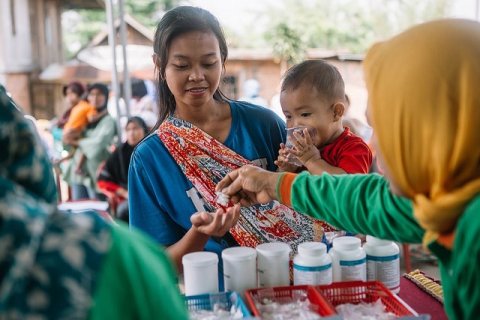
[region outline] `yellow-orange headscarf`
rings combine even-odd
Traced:
[[[416,26],[387,41],[374,45],[369,51],[364,63],[369,100],[369,114],[378,139],[379,147],[393,180],[404,193],[414,201],[414,215],[426,232],[424,244],[436,239],[439,235],[451,234],[466,204],[480,191],[480,23],[467,20],[449,19],[435,21]]]

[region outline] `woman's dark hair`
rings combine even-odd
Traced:
[[[108,105],[109,91],[108,87],[104,84],[100,83],[94,83],[90,85],[88,85],[87,89],[88,95],[94,89],[96,89],[100,91],[105,97],[105,101],[104,105],[100,108],[97,108],[97,110],[104,110],[107,106]]]
[[[143,98],[148,93],[147,88],[143,80],[142,79],[138,79],[132,78],[131,81],[131,93],[132,97],[141,98]]]
[[[77,81],[73,81],[63,87],[63,94],[65,97],[67,93],[67,89],[69,89],[76,94],[77,94],[78,97],[82,97],[85,91],[85,88],[83,84]]]
[[[149,130],[145,121],[140,117],[136,116],[131,116],[133,117],[128,118],[128,120],[125,126],[126,127],[131,123],[135,123],[141,127],[144,131],[145,136],[148,134]]]
[[[217,19],[209,12],[201,8],[189,6],[179,6],[167,12],[162,18],[158,24],[156,29],[153,48],[156,56],[156,72],[158,83],[159,107],[159,118],[155,128],[156,128],[170,115],[174,113],[176,106],[174,97],[167,85],[165,77],[165,71],[171,42],[176,38],[186,33],[197,31],[204,32],[212,32],[218,40],[223,67],[228,55],[228,50],[224,34]],[[223,101],[228,100],[218,87],[214,94],[213,98],[218,101]]]

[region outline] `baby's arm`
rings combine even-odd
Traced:
[[[320,158],[321,159],[307,161],[304,165],[311,174],[316,175],[320,175],[326,172],[326,173],[333,174],[346,174],[346,173],[342,168],[333,166],[329,164],[324,160]]]
[[[62,142],[67,145],[69,145],[76,146],[83,132],[84,131],[79,128],[71,128],[64,130],[64,131],[62,135]]]
[[[330,165],[326,161],[321,158],[320,150],[314,145],[309,133],[306,129],[302,134],[296,132],[294,133],[295,139],[294,143],[295,147],[289,151],[296,156],[303,165],[311,174],[320,175],[325,172],[331,174],[345,174],[346,172],[341,168]]]

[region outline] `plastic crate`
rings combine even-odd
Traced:
[[[302,297],[306,296],[310,303],[317,307],[313,310],[321,316],[326,316],[335,315],[335,310],[321,295],[314,287],[305,285],[300,285],[298,286],[288,286],[268,288],[259,288],[247,290],[245,293],[245,299],[254,316],[261,317],[261,314],[256,305],[255,302],[265,298],[267,298],[280,303],[286,303],[295,301]]]
[[[389,290],[380,282],[376,281],[365,282],[359,281],[352,282],[340,282],[322,286],[314,286],[326,300],[334,306],[347,303],[352,303],[354,304],[363,302],[370,303],[374,302],[380,299],[387,311],[399,316],[418,316],[415,312]]]
[[[185,303],[189,311],[198,310],[205,310],[212,311],[215,304],[220,304],[220,306],[226,310],[230,310],[233,305],[240,310],[244,318],[250,317],[251,315],[245,303],[238,293],[234,292],[222,292],[220,293],[205,294],[199,295],[189,296],[185,296]]]

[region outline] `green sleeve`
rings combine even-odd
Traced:
[[[87,130],[86,136],[79,141],[79,148],[84,155],[85,155],[87,159],[100,159],[97,161],[102,161],[106,159],[106,155],[108,155],[107,149],[112,142],[116,134],[116,129],[115,120],[107,114],[103,119],[102,118],[95,128]]]
[[[107,257],[99,278],[89,319],[103,320],[108,319],[188,319],[185,305],[178,288],[173,267],[163,250],[151,240],[141,234],[129,230],[121,225],[112,228],[112,247]]]
[[[478,319],[480,314],[480,243],[479,239],[480,231],[480,221],[479,217],[480,209],[480,193],[467,207],[464,213],[460,218],[455,229],[455,237],[453,249],[450,254],[439,256],[442,275],[442,282],[444,291],[445,307],[449,319]]]
[[[366,175],[330,175],[326,174],[315,176],[303,172],[295,178],[291,191],[291,202],[295,210],[325,221],[341,229],[370,235],[400,242],[421,243],[424,232],[413,217],[413,211],[411,201],[405,198],[393,195],[390,191],[388,183],[382,176],[374,174]]]

